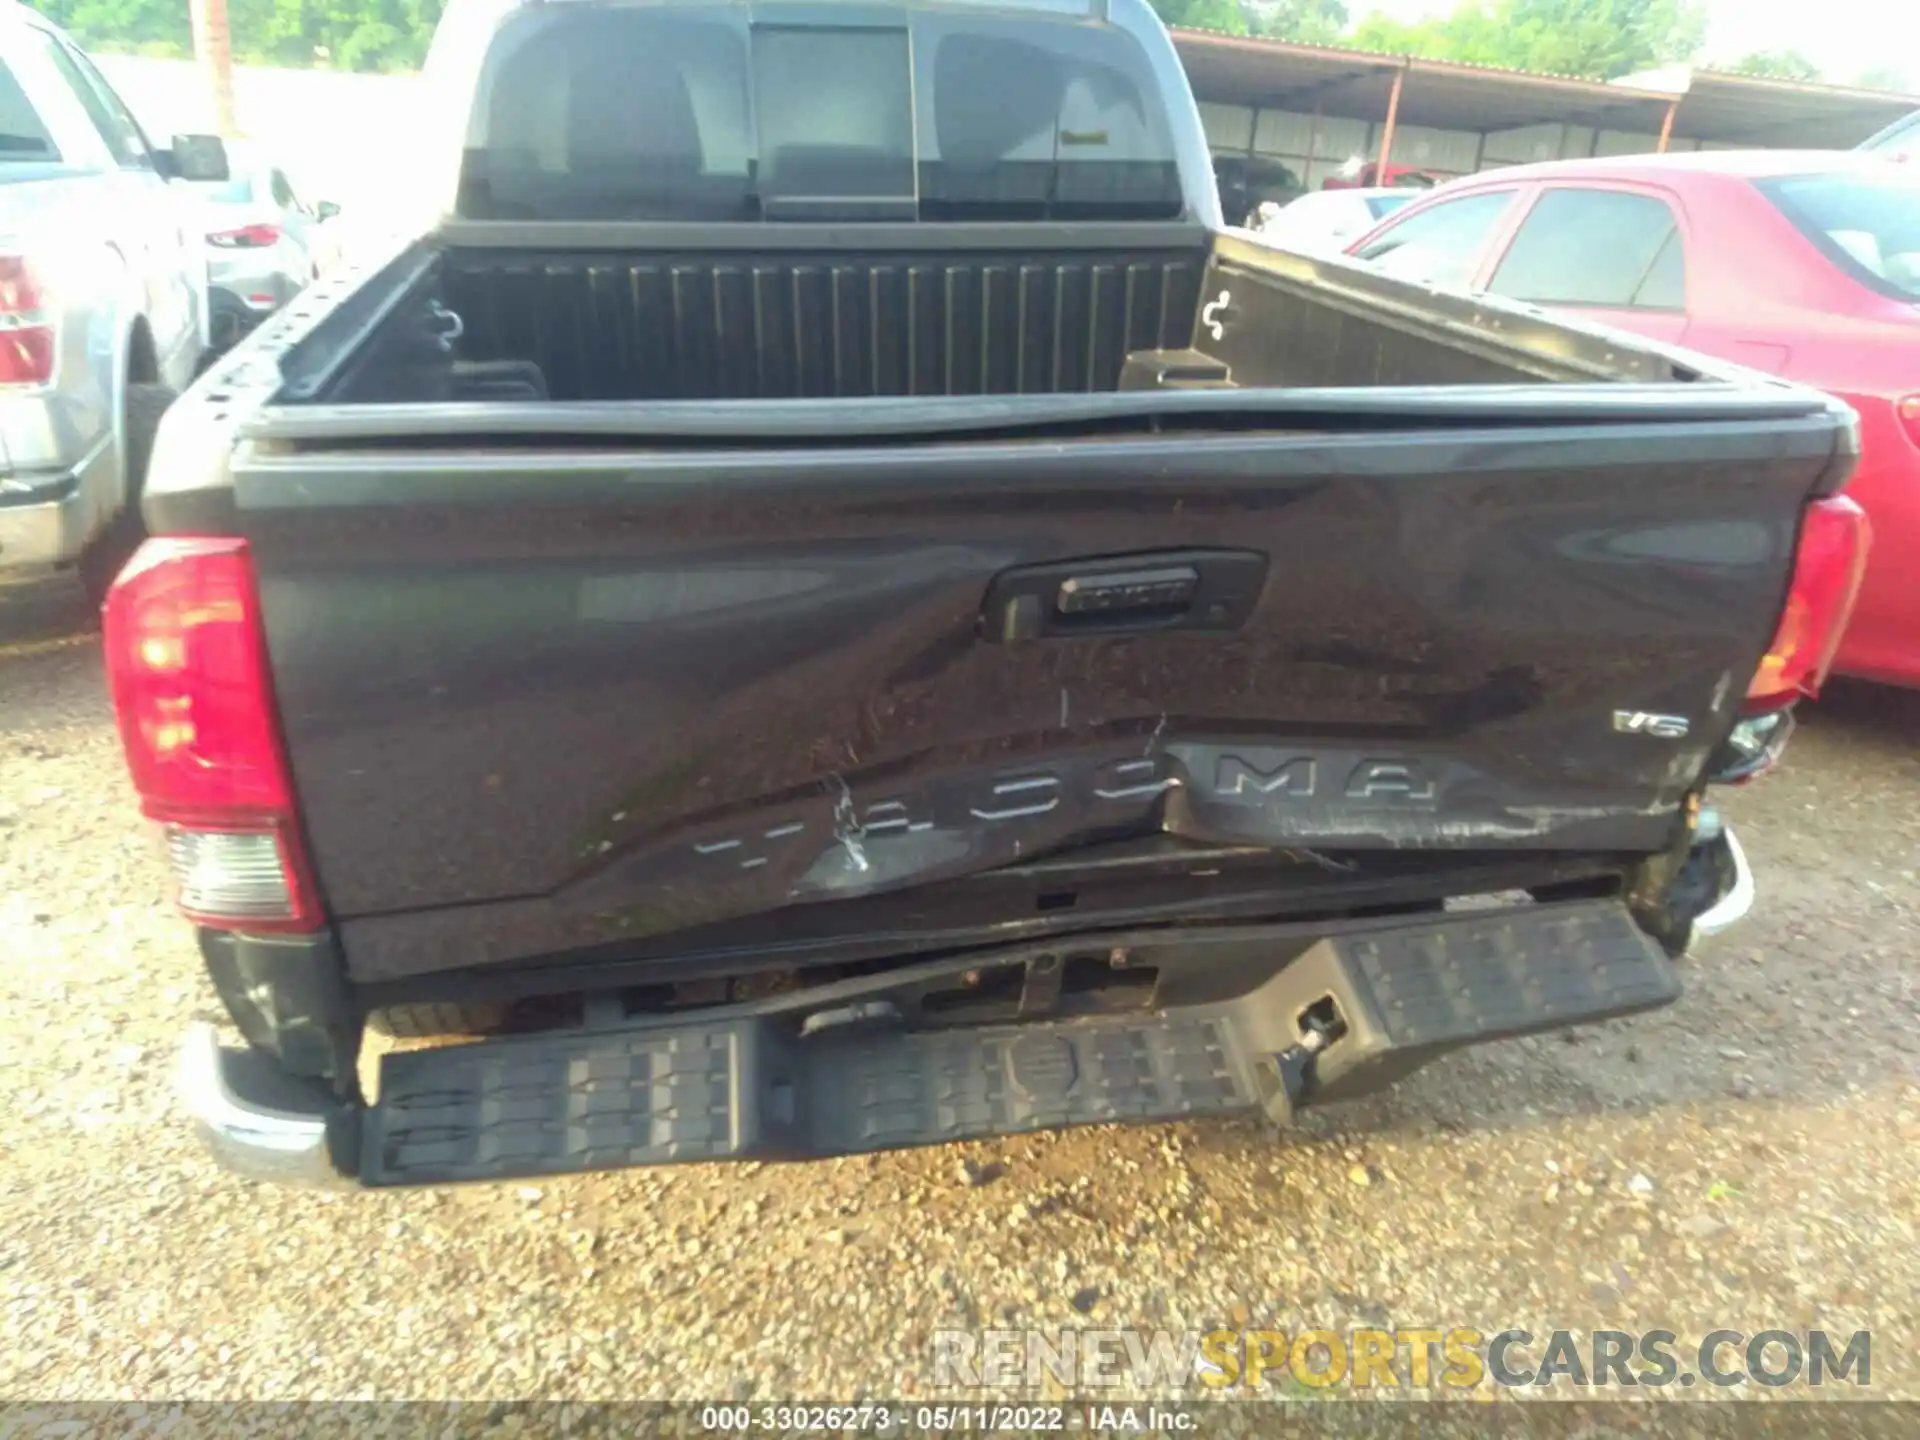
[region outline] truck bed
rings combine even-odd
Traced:
[[[1786,588],[1802,504],[1846,474],[1846,415],[1817,394],[1703,372],[1657,349],[1222,239],[1198,290],[1232,297],[1219,338],[1195,315],[1187,347],[1126,355],[1116,390],[1058,394],[573,401],[526,394],[442,400],[468,336],[566,386],[599,374],[575,327],[612,334],[618,311],[552,308],[548,330],[476,316],[449,355],[419,323],[442,294],[528,266],[519,247],[423,246],[257,336],[183,402],[162,443],[232,455],[230,476],[161,461],[147,507],[154,527],[244,534],[257,567],[282,721],[316,871],[357,981],[615,959],[779,965],[786,936],[804,957],[963,944],[1016,922],[1066,929],[1211,904],[1285,912],[1331,873],[1394,902],[1459,892],[1459,869],[1518,857],[1535,884],[1614,873],[1674,842],[1684,799],[1731,725]],[[1685,717],[1680,740],[1618,731],[1620,709]],[[565,235],[548,283],[559,294],[592,283]],[[1070,581],[1115,609],[1064,618],[1050,598]],[[666,373],[650,361],[610,366],[612,389]],[[782,385],[852,373],[787,365]],[[1017,902],[976,888],[1001,874]]]
[[[420,198],[437,216],[381,266],[315,286],[182,397],[159,439],[144,511],[159,536],[116,584],[104,627],[128,761],[245,1052],[190,1034],[180,1069],[190,1108],[221,1155],[250,1174],[410,1185],[687,1159],[838,1154],[1076,1123],[1298,1108],[1366,1093],[1461,1045],[1636,1013],[1678,994],[1670,956],[1746,912],[1753,878],[1704,791],[1770,764],[1844,619],[1865,538],[1839,488],[1858,453],[1853,416],[1826,397],[1512,304],[1448,295],[1222,233],[1202,122],[1165,29],[1143,0],[1074,8],[894,2],[840,8],[528,3],[447,13],[426,64],[442,106]],[[479,1038],[367,1062],[364,1029]]]
[[[997,226],[845,226],[782,232],[774,246],[765,226],[546,226],[452,225],[437,243],[415,253],[374,326],[288,397],[324,403],[777,400],[821,398],[1052,395],[1200,385],[1229,387],[1495,384],[1581,378],[1677,382],[1689,373],[1630,350],[1555,353],[1488,343],[1465,326],[1434,325],[1427,297],[1388,294],[1365,272],[1178,225],[1048,226],[1014,235]]]

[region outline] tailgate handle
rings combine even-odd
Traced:
[[[1232,631],[1244,623],[1264,583],[1268,558],[1258,552],[1221,550],[1168,552],[1055,563],[1006,571],[991,583],[983,610],[981,633],[989,642],[1008,643],[1041,639],[1169,630]]]
[[[1137,618],[1178,614],[1188,609],[1199,582],[1198,571],[1188,564],[1145,570],[1075,576],[1060,584],[1055,606],[1062,617],[1132,616]]]

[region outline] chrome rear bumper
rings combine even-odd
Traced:
[[[87,503],[70,474],[62,471],[46,489],[48,497],[0,504],[0,568],[20,568],[46,566],[71,562],[80,554],[88,537]]]
[[[353,1184],[335,1163],[336,1151],[348,1137],[350,1111],[317,1087],[284,1074],[271,1057],[256,1052],[222,1047],[214,1027],[203,1022],[192,1025],[183,1036],[176,1072],[177,1088],[205,1144],[222,1167],[250,1178],[295,1185],[345,1187]]]
[[[74,467],[20,472],[0,470],[0,569],[22,569],[67,564],[76,560],[118,504],[117,452],[109,435],[98,442],[84,460]]]
[[[1729,877],[1719,899],[1693,922],[1694,931],[1700,935],[1713,935],[1725,930],[1748,915],[1755,900],[1756,890],[1753,874],[1744,852],[1731,827],[1723,827],[1715,843],[1724,845],[1726,853],[1721,862],[1723,873]]]

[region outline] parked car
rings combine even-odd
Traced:
[[[1920,110],[1914,114],[1885,128],[1861,144],[1858,149],[1897,161],[1920,163]]]
[[[1284,204],[1306,189],[1298,174],[1281,161],[1261,155],[1216,154],[1212,161],[1223,217],[1230,226],[1251,226],[1264,206]]]
[[[1766,767],[1825,668],[1865,541],[1846,498],[1854,417],[1828,395],[1499,303],[1452,297],[1224,232],[1200,117],[1169,35],[1145,0],[1082,7],[921,4],[834,10],[484,2],[449,6],[430,50],[443,220],[337,280],[206,375],[163,426],[146,544],[108,600],[104,648],[125,754],[241,1044],[193,1029],[179,1071],[189,1107],[224,1161],[251,1175],[386,1187],[701,1159],[831,1155],[1101,1121],[1296,1110],[1379,1089],[1456,1046],[1654,1008],[1679,993],[1671,956],[1745,912],[1755,884],[1709,788]],[[378,1055],[377,1089],[358,1080],[368,1028],[472,1042]]]
[[[1255,230],[1265,241],[1305,253],[1339,253],[1357,237],[1370,231],[1384,218],[1416,198],[1422,192],[1404,188],[1374,188],[1366,189],[1326,190],[1304,194],[1282,206],[1262,207]]]
[[[1443,177],[1415,166],[1389,164],[1383,172],[1376,161],[1356,161],[1349,163],[1323,181],[1323,190],[1390,188],[1431,189],[1442,183]]]
[[[212,348],[225,350],[253,323],[279,308],[339,259],[333,220],[340,208],[330,201],[306,202],[296,191],[285,169],[257,146],[242,142],[228,145],[230,172],[226,179],[193,186],[201,203],[208,278],[220,301],[211,330]]]
[[[194,373],[201,346],[206,274],[198,243],[188,232],[168,179],[224,174],[224,151],[212,137],[176,137],[171,149],[156,149],[98,70],[65,34],[23,5],[0,3],[0,569],[75,565],[97,599],[139,539],[138,497],[161,413]]]
[[[1597,321],[1822,388],[1844,399],[1859,415],[1864,456],[1847,493],[1866,510],[1875,531],[1874,557],[1835,665],[1843,673],[1906,686],[1920,685],[1920,353],[1920,173],[1884,165],[1873,155],[1842,152],[1709,152],[1530,164],[1458,181],[1406,208],[1350,249],[1391,274],[1576,312]]]

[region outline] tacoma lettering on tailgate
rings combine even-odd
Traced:
[[[817,820],[789,819],[741,833],[702,838],[691,845],[694,854],[749,871],[767,865],[772,847],[817,845],[828,837],[865,847],[888,836],[916,834],[941,829],[1013,828],[1069,813],[1103,827],[1133,816],[1148,820],[1167,791],[1184,790],[1195,800],[1265,811],[1280,806],[1335,805],[1343,809],[1375,811],[1382,807],[1430,808],[1439,791],[1427,765],[1413,758],[1330,756],[1269,750],[1174,746],[1165,753],[1024,769],[977,779],[954,775],[911,793],[862,802],[842,790]]]
[[[923,764],[924,779],[907,789],[865,783],[858,773],[831,775],[813,792],[792,795],[721,823],[664,831],[633,812],[587,846],[594,860],[563,892],[568,909],[615,914],[644,889],[658,924],[688,925],[767,906],[869,894],[1001,868],[1092,842],[1163,833],[1205,843],[1342,849],[1459,848],[1517,843],[1629,849],[1658,845],[1686,777],[1651,777],[1662,792],[1643,808],[1595,806],[1576,784],[1504,782],[1460,756],[1440,751],[1409,755],[1368,749],[1169,739],[1158,728],[1143,746],[1139,738],[1022,767]]]

